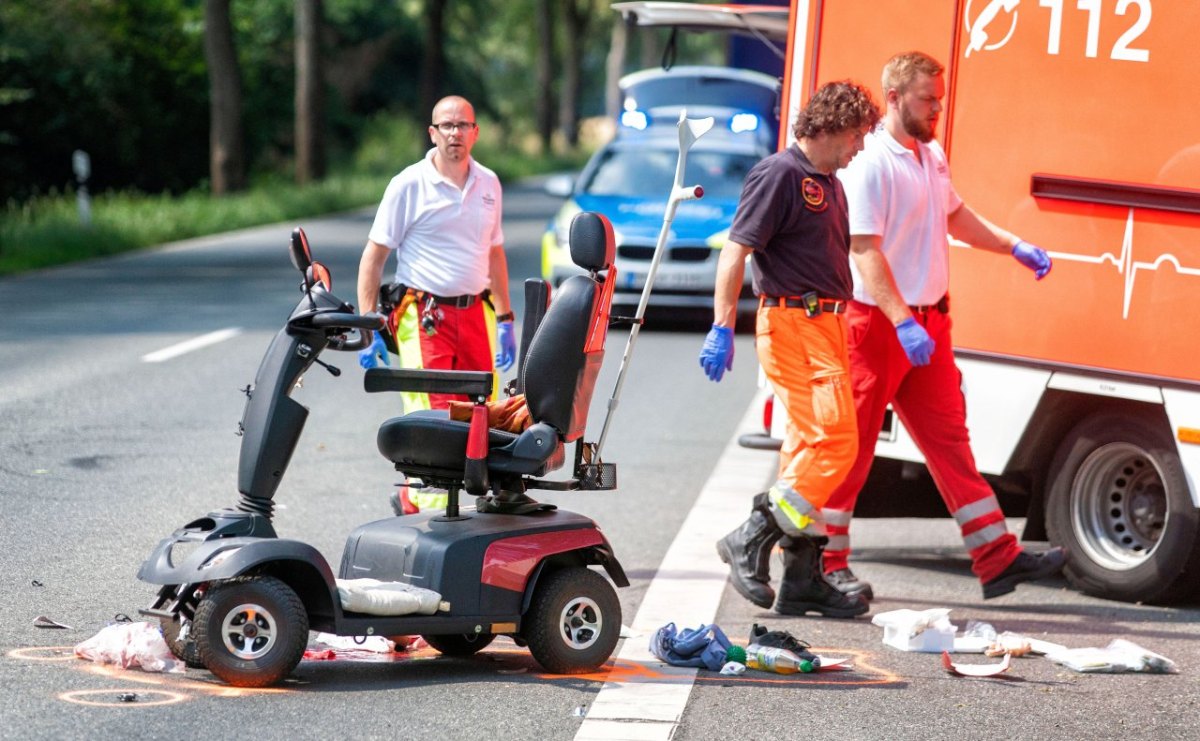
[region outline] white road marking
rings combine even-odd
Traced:
[[[144,355],[141,360],[148,363],[159,363],[179,356],[232,338],[240,334],[242,330],[238,327],[231,327],[208,333],[167,347]]]
[[[761,430],[761,408],[766,392],[760,392],[749,408],[664,557],[630,627],[633,636],[625,640],[616,658],[621,661],[651,665],[656,673],[669,675],[670,681],[649,681],[632,676],[631,681],[607,681],[594,699],[575,737],[576,741],[668,741],[679,724],[698,670],[668,666],[649,653],[649,639],[662,626],[673,621],[678,628],[696,628],[713,622],[727,581],[728,567],[720,561],[714,544],[748,516],[752,496],[775,478],[779,458],[767,452],[742,448],[737,443],[738,435]]]

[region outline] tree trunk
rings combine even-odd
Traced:
[[[589,20],[591,16],[591,0],[569,0],[562,4],[564,37],[562,87],[560,92],[559,121],[560,129],[568,145],[573,148],[579,144],[579,103],[581,87],[583,46]]]
[[[425,0],[425,43],[419,89],[419,116],[430,116],[434,106],[442,96],[442,71],[445,67],[444,28],[445,10],[448,0]]]
[[[295,0],[295,180],[299,185],[324,178],[326,169],[324,111],[324,85],[320,47],[320,41],[323,16],[322,0]]]
[[[242,128],[242,89],[230,15],[230,0],[205,0],[205,31],[204,44],[210,84],[210,168],[211,190],[214,196],[241,190],[245,187],[244,142]]]
[[[614,22],[609,51],[606,61],[606,79],[605,90],[606,114],[609,120],[615,121],[621,112],[621,98],[619,86],[619,82],[624,70],[624,66],[629,33],[626,21],[619,14]]]
[[[543,152],[550,151],[554,125],[554,95],[553,86],[554,42],[553,3],[549,0],[537,0],[537,33],[536,82],[537,87],[535,109],[537,131],[540,139]]]

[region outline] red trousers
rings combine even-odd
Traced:
[[[420,344],[423,368],[429,370],[435,369],[481,371],[493,371],[494,360],[482,302],[477,300],[472,306],[463,309],[447,306],[438,306],[441,318],[433,335],[420,331]],[[450,400],[467,400],[467,396],[430,393],[430,407],[436,409],[448,408]]]
[[[953,359],[950,316],[934,310],[915,315],[937,345],[929,365],[915,367],[910,364],[891,323],[878,308],[852,301],[848,313],[852,387],[859,432],[858,456],[848,476],[824,505],[823,513],[831,540],[823,553],[826,572],[845,568],[850,550],[849,527],[856,499],[869,473],[886,408],[889,402],[921,451],[942,497],[958,524],[973,564],[973,571],[983,583],[997,577],[1022,551],[1015,537],[1007,528],[994,492],[975,467],[965,420],[965,400],[961,390],[961,374]]]

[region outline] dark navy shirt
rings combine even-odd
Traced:
[[[823,174],[815,169],[801,150],[794,145],[767,157],[754,166],[747,176],[729,235],[730,240],[752,248],[751,268],[755,295],[797,296],[814,290],[823,298],[848,299],[852,296],[852,278],[849,265],[849,244],[850,236],[846,198],[837,176]]]

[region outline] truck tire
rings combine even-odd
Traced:
[[[1100,597],[1134,602],[1167,603],[1185,599],[1196,591],[1200,569],[1200,512],[1192,503],[1186,477],[1166,420],[1160,413],[1140,412],[1098,412],[1082,420],[1069,432],[1059,447],[1050,468],[1046,508],[1047,529],[1051,542],[1069,550],[1069,560],[1064,572],[1069,582],[1084,593]]]

